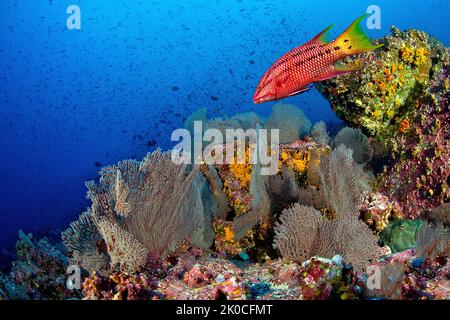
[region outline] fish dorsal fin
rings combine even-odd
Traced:
[[[312,86],[307,87],[304,87],[288,95],[290,96],[294,96],[307,91],[312,88],[311,87]]]
[[[332,24],[321,32],[316,36],[304,45],[306,47],[317,45],[321,45],[329,43],[330,41],[327,40],[327,36],[330,29],[332,29],[335,25],[336,24]]]

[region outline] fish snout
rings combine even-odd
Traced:
[[[258,87],[253,96],[253,102],[256,104],[260,104],[265,102],[272,101],[276,99],[275,95],[270,84],[267,85],[263,87],[259,86]]]

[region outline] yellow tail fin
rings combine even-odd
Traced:
[[[358,18],[335,40],[335,44],[341,48],[347,54],[357,54],[366,52],[374,50],[383,46],[383,44],[379,45],[374,45],[367,36],[364,32],[361,26],[360,22],[369,15],[367,14]]]

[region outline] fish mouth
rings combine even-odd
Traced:
[[[262,95],[261,93],[255,93],[254,97],[253,95],[253,100],[254,104],[261,104],[263,103],[271,100],[270,97]]]
[[[264,102],[262,99],[263,98],[253,98],[254,105],[255,104],[260,104]]]

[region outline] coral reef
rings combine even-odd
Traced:
[[[200,109],[185,120],[185,127],[192,135],[195,121],[201,121],[203,134],[207,129],[216,129],[225,136],[227,129],[280,129],[280,145],[268,152],[279,159],[276,175],[261,175],[262,163],[256,160],[257,149],[254,141],[215,142],[214,156],[232,151],[232,162],[212,164],[175,165],[169,152],[155,151],[140,161],[128,160],[101,169],[99,181],[86,183],[92,205],[62,233],[61,250],[44,239],[37,241],[31,235],[19,234],[17,257],[9,274],[0,274],[0,299],[83,299],[87,300],[256,299],[332,299],[345,300],[368,299],[450,299],[449,257],[450,95],[450,54],[448,49],[424,32],[413,30],[402,32],[394,27],[391,34],[377,41],[384,44],[381,49],[346,59],[346,63],[362,67],[358,71],[319,83],[317,87],[349,127],[337,128],[320,120],[313,127],[300,108],[282,103],[275,105],[269,118],[265,120],[253,112],[208,119],[207,109]],[[82,290],[68,290],[66,281],[69,264],[81,267]],[[370,283],[377,272],[378,276],[374,288]]]
[[[374,138],[376,143],[385,151],[381,154],[391,154],[391,159],[384,157],[376,161],[384,163],[384,171],[377,178],[377,190],[400,204],[405,217],[416,218],[424,211],[437,207],[448,201],[450,192],[449,186],[450,166],[448,162],[450,155],[449,95],[450,71],[450,57],[449,50],[436,40],[422,31],[410,30],[403,32],[393,27],[392,34],[377,41],[385,45],[382,49],[354,58],[350,58],[347,62],[362,66],[361,70],[354,74],[340,77],[318,84],[318,89],[330,102],[337,115]]]

